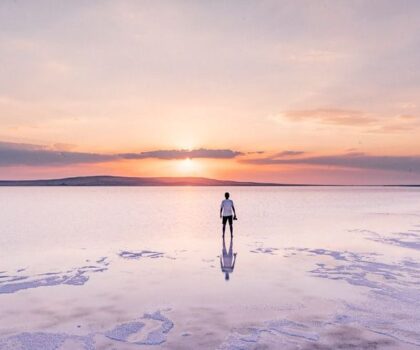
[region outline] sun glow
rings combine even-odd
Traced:
[[[179,163],[179,170],[184,173],[193,173],[197,171],[199,167],[196,161],[195,161],[190,158],[188,158],[181,160]]]

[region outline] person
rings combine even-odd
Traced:
[[[233,201],[229,199],[230,195],[227,191],[225,194],[225,199],[222,201],[220,209],[220,218],[222,218],[223,230],[223,236],[224,238],[225,234],[226,223],[229,222],[231,237],[233,237],[233,220],[237,220],[236,212],[235,209]]]
[[[230,277],[229,274],[233,272],[235,266],[236,258],[237,253],[233,253],[233,238],[231,238],[229,249],[229,251],[227,251],[226,246],[225,239],[223,236],[223,241],[222,254],[220,257],[220,263],[222,272],[225,273],[225,280],[228,281]]]

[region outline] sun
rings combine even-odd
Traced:
[[[183,172],[184,173],[191,173],[195,172],[198,168],[197,162],[190,158],[188,158],[181,160],[179,163],[179,171]]]
[[[191,158],[187,158],[183,160],[182,160],[181,164],[181,168],[186,171],[190,171],[193,170],[194,166],[194,163],[192,159]]]

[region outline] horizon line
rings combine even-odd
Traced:
[[[265,186],[270,187],[308,187],[312,186],[317,187],[420,187],[420,184],[330,184],[302,183],[286,183],[268,182],[252,181],[226,180],[217,179],[198,176],[130,176],[110,175],[89,175],[87,176],[73,176],[61,178],[21,179],[0,179],[0,186],[7,187],[21,186],[46,187],[73,186],[71,187],[135,187],[184,187],[189,186],[198,187],[202,186],[209,187],[236,186],[257,187],[261,187]],[[209,181],[209,183],[200,184],[196,183],[144,183],[140,184],[128,183],[115,184],[99,183],[94,184],[60,183],[52,183],[55,182],[93,179],[95,178],[99,179],[132,180],[169,180],[198,180]]]

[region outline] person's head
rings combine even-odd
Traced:
[[[228,281],[230,277],[228,272],[225,272],[225,280]]]
[[[230,195],[227,191],[225,194],[225,198],[228,199],[229,199]]]

